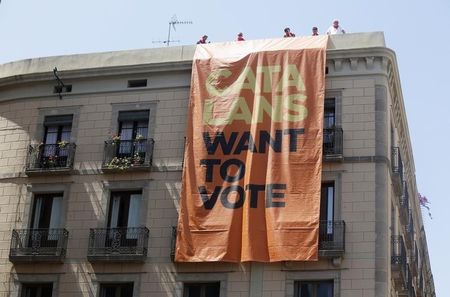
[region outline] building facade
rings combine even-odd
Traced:
[[[319,260],[315,262],[243,263],[175,263],[173,259],[175,228],[178,217],[192,59],[195,47],[189,46],[31,59],[0,65],[0,296],[17,297],[77,296],[124,297],[138,296],[219,297],[377,297],[386,296],[433,297],[435,293],[415,178],[415,169],[395,54],[386,48],[383,33],[363,33],[330,36],[327,58]]]

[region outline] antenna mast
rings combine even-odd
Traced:
[[[171,21],[169,23],[168,34],[168,38],[162,43],[166,43],[168,47],[170,44],[170,42],[179,42],[179,40],[171,40],[171,30],[172,26],[173,28],[176,32],[176,28],[175,25],[180,24],[192,24],[192,21],[180,21],[178,20],[176,15],[174,14],[172,17]]]

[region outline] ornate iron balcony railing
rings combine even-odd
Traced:
[[[65,258],[68,235],[68,231],[65,229],[14,229],[12,235],[9,258],[11,262],[26,262],[35,261],[56,262],[60,262]]]
[[[404,177],[403,172],[403,164],[401,156],[399,147],[392,147],[391,154],[391,167],[393,175],[394,183],[393,181],[395,192],[396,190],[397,195],[402,195]]]
[[[26,169],[27,173],[39,172],[71,170],[73,165],[76,147],[75,143],[64,143],[66,142],[58,144],[44,144],[30,145],[28,152],[28,157]]]
[[[319,230],[319,254],[323,256],[338,256],[342,255],[345,251],[345,221],[320,221]]]
[[[408,188],[407,183],[406,181],[403,181],[403,187],[402,194],[399,201],[400,207],[399,212],[400,210],[400,220],[403,225],[405,225],[408,223],[409,207],[409,192]]]
[[[88,253],[87,257],[89,261],[143,261],[147,256],[149,233],[149,229],[145,227],[135,227],[133,228],[102,228],[90,229]]]
[[[149,139],[145,140],[127,140],[105,141],[103,162],[102,166],[103,170],[116,170],[139,169],[149,169],[152,164],[154,141],[153,139]]]
[[[414,224],[412,212],[413,211],[409,210],[408,220],[408,224],[405,227],[405,240],[406,244],[409,249],[413,249],[414,237]]]
[[[395,281],[398,287],[402,289],[406,287],[407,273],[407,257],[405,245],[402,235],[391,235],[391,256],[392,274]]]
[[[323,153],[325,161],[336,160],[341,160],[343,156],[343,129],[340,127],[331,128],[323,129]]]

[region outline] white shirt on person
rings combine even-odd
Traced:
[[[328,35],[345,34],[345,30],[340,26],[339,25],[336,29],[333,25],[328,28],[327,33]]]

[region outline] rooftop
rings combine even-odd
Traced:
[[[191,63],[194,53],[196,45],[132,50],[95,53],[35,58],[16,61],[0,65],[0,86],[2,82],[11,83],[11,81],[23,80],[23,76],[40,73],[45,74],[51,73],[55,65],[59,71],[70,71],[106,68],[127,67],[125,66],[156,64],[185,63]],[[383,32],[371,32],[369,33],[356,33],[330,36],[328,44],[328,52],[333,51],[356,49],[375,48],[386,48]]]

